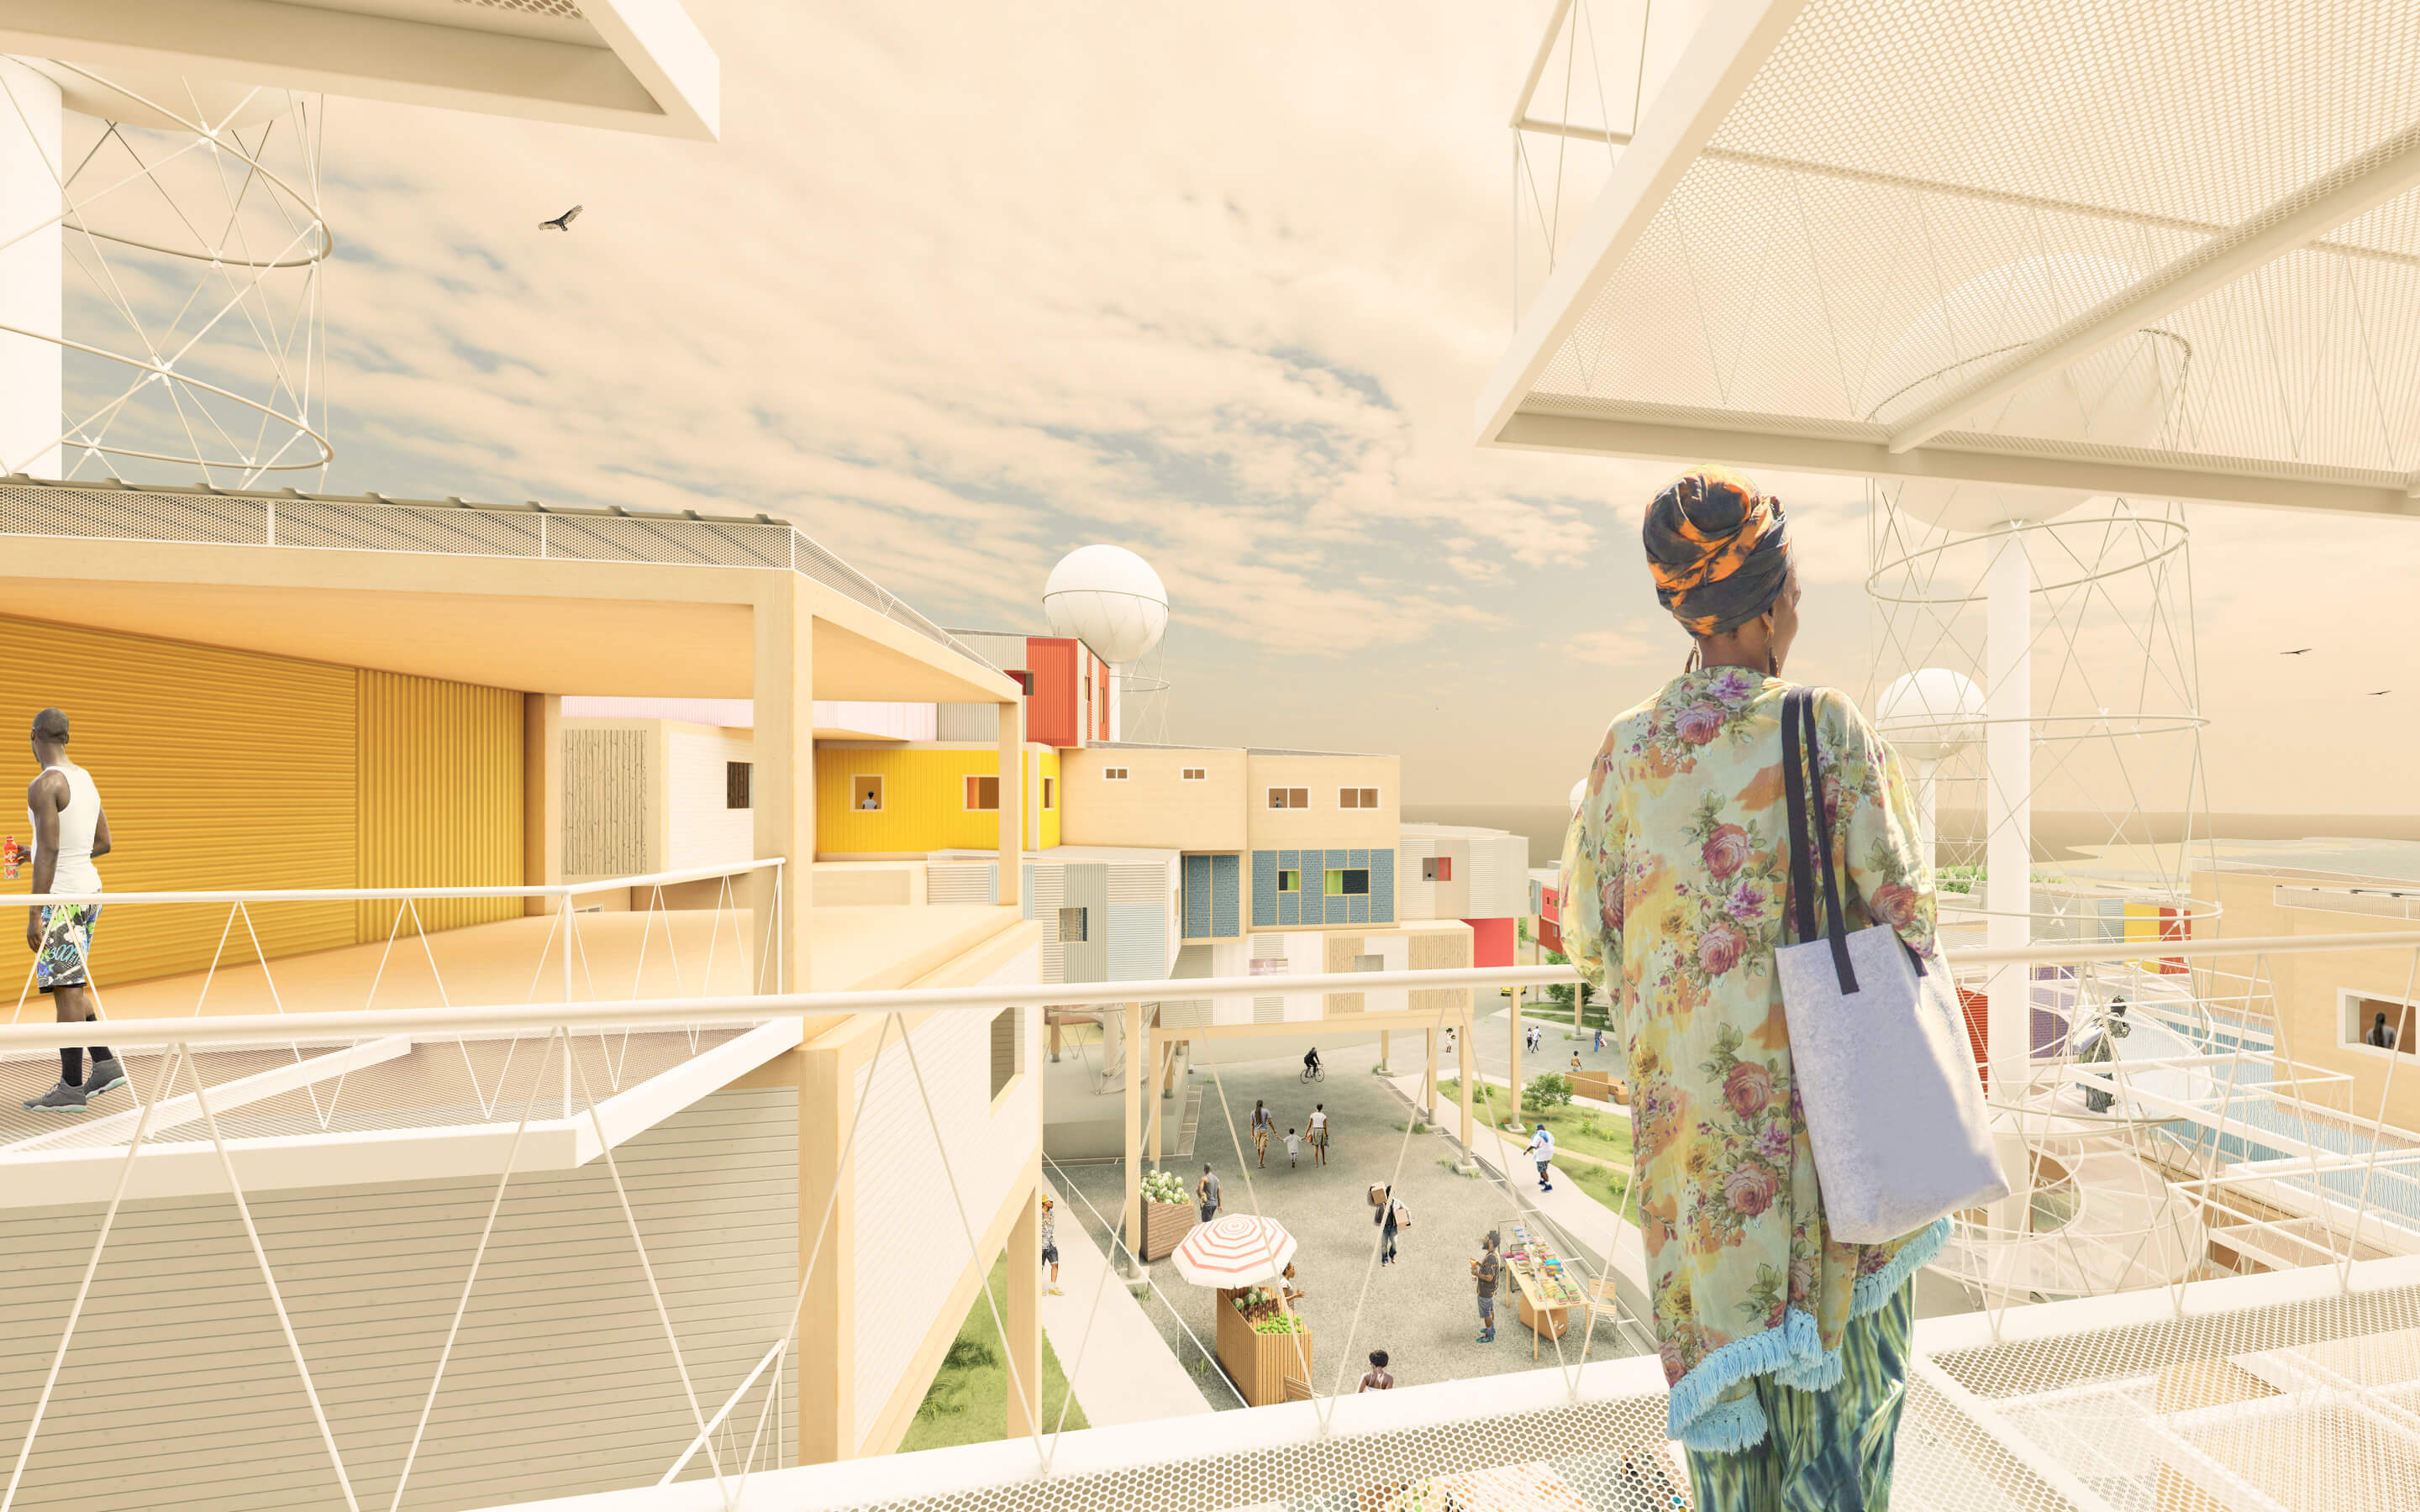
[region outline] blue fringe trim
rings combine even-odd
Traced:
[[[1781,1325],[1732,1342],[1712,1352],[1671,1388],[1668,1411],[1668,1436],[1700,1453],[1736,1453],[1762,1443],[1768,1431],[1767,1419],[1752,1395],[1727,1402],[1719,1398],[1731,1387],[1757,1375],[1771,1375],[1779,1385],[1808,1392],[1830,1390],[1843,1379],[1844,1363],[1840,1350],[1823,1350],[1817,1322],[1807,1311],[1792,1308]],[[1854,1285],[1851,1318],[1868,1316],[1892,1301],[1916,1271],[1937,1257],[1950,1235],[1950,1222],[1945,1217],[1909,1242],[1884,1270],[1857,1280]]]
[[[1668,1411],[1668,1436],[1702,1452],[1735,1452],[1762,1442],[1767,1427],[1761,1412],[1749,1397],[1741,1402],[1718,1402],[1724,1391],[1753,1376],[1769,1374],[1822,1352],[1816,1321],[1807,1312],[1789,1310],[1782,1325],[1728,1343],[1711,1353],[1671,1387]]]
[[[1823,1392],[1838,1385],[1844,1375],[1844,1361],[1841,1350],[1825,1350],[1819,1358],[1811,1361],[1796,1362],[1775,1372],[1773,1379],[1781,1385],[1804,1392]]]
[[[1950,1219],[1943,1217],[1906,1244],[1885,1269],[1855,1281],[1853,1290],[1852,1319],[1867,1316],[1889,1303],[1917,1269],[1932,1260],[1946,1244],[1950,1233]]]
[[[1730,1401],[1718,1401],[1691,1424],[1683,1442],[1686,1449],[1701,1453],[1739,1453],[1762,1443],[1769,1431],[1769,1423],[1754,1393]]]

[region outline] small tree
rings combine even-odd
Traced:
[[[1567,1079],[1559,1072],[1546,1072],[1531,1079],[1525,1089],[1525,1105],[1541,1112],[1569,1104],[1573,1098],[1573,1090]]]

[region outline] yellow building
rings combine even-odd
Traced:
[[[817,856],[823,860],[893,859],[954,849],[1000,849],[1000,752],[998,747],[958,742],[898,742],[823,740],[817,742],[816,815]],[[1025,850],[1047,849],[1061,844],[1063,798],[1060,751],[1029,743],[1022,753],[1022,797],[1016,810],[1025,817]]]

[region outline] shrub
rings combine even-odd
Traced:
[[[1192,1202],[1191,1196],[1174,1173],[1164,1171],[1146,1172],[1141,1180],[1141,1193],[1144,1200],[1162,1204],[1180,1204]]]
[[[1531,1079],[1525,1089],[1525,1105],[1542,1111],[1569,1104],[1573,1097],[1572,1088],[1564,1076],[1556,1072],[1547,1072]]]

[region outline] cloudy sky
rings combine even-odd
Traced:
[[[1094,540],[1129,546],[1157,565],[1175,608],[1166,650],[1173,738],[1401,752],[1409,800],[1552,801],[1577,773],[1606,718],[1675,670],[1685,644],[1655,609],[1637,556],[1637,507],[1669,467],[1476,450],[1471,407],[1512,324],[1511,141],[1503,124],[1548,5],[821,7],[690,0],[724,67],[723,140],[694,145],[350,101],[330,102],[327,203],[342,253],[328,287],[338,490],[783,514],[944,624],[1040,628],[1039,588],[1059,554]],[[2407,591],[2420,524],[2319,525],[2289,515],[2198,509],[2194,562],[2213,806],[2259,812],[2414,811],[2408,783],[2420,676],[2400,671],[2419,615]],[[1862,483],[1774,475],[1807,562],[1809,627],[1794,674],[1862,687],[1869,636]],[[578,201],[587,208],[572,235],[538,234],[535,223]]]

